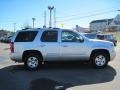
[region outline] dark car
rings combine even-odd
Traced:
[[[9,36],[7,37],[5,42],[8,43],[10,43],[12,38],[12,36]]]
[[[104,40],[108,41],[113,42],[114,46],[118,45],[117,44],[117,41],[115,37],[114,38],[113,34],[97,34],[97,39]]]
[[[96,33],[82,33],[84,36],[90,39],[96,39],[97,37]]]
[[[12,36],[4,36],[0,38],[0,42],[9,43],[11,42]]]

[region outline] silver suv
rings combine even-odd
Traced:
[[[89,39],[77,32],[72,30],[55,28],[50,28],[42,29],[44,28],[39,28],[37,29],[33,29],[21,30],[19,31],[14,35],[10,45],[11,53],[10,52],[10,57],[13,61],[18,62],[24,62],[24,65],[30,70],[35,70],[39,67],[46,61],[71,61],[75,60],[84,61],[88,61],[94,66],[98,68],[103,68],[109,63],[107,62],[113,60],[116,54],[115,55],[114,44],[108,41],[96,40]]]

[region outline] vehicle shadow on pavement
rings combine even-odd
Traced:
[[[86,64],[75,62],[70,62],[68,63],[64,62],[56,63],[58,62],[51,63],[46,63],[43,68],[38,69],[40,70],[34,71],[30,71],[26,70],[24,66],[22,65],[16,65],[10,66],[0,69],[0,75],[2,75],[0,78],[0,80],[3,80],[7,77],[8,82],[6,81],[7,83],[12,84],[9,88],[13,86],[13,89],[15,90],[15,87],[16,84],[16,87],[23,87],[21,88],[16,88],[16,90],[65,90],[68,88],[76,86],[85,85],[97,84],[102,83],[106,83],[112,81],[116,75],[116,71],[113,67],[109,66],[103,69],[95,69],[93,68],[89,65],[85,63]],[[13,78],[17,79],[13,81],[13,82],[9,80],[14,80],[11,78]],[[0,89],[1,90],[2,90],[1,86]],[[15,84],[13,84],[14,82]],[[18,86],[17,84],[18,82]],[[5,90],[5,88],[3,89]],[[1,84],[1,81],[0,82]]]

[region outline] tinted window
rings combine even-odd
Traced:
[[[103,40],[104,40],[104,35],[97,35],[97,38]]]
[[[78,40],[80,36],[78,34],[71,31],[63,31],[62,34],[62,42],[78,42]]]
[[[95,39],[96,38],[96,34],[84,34],[85,36],[86,37],[90,39]]]
[[[58,32],[56,31],[44,31],[42,35],[41,40],[43,42],[57,42],[58,36]]]
[[[16,42],[32,42],[37,34],[37,31],[27,31],[25,32],[19,32],[19,33],[16,38],[15,41]]]

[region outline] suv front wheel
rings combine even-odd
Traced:
[[[30,54],[26,56],[25,59],[24,64],[28,70],[37,70],[40,66],[40,61],[41,61],[40,57],[36,54]]]
[[[108,55],[106,53],[100,52],[96,52],[98,53],[94,53],[91,58],[92,60],[92,65],[97,68],[103,68],[107,66],[109,59]]]

